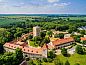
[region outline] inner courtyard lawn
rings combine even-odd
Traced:
[[[29,45],[34,47],[38,47],[38,45],[34,43],[36,42],[32,41],[29,41]]]

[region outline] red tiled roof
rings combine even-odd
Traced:
[[[52,43],[54,46],[63,44],[74,41],[75,40],[71,37],[69,38],[61,39],[53,41]]]
[[[18,45],[10,43],[5,43],[4,46],[8,48],[14,49],[19,48],[21,48],[23,52],[34,54],[42,54],[42,48],[34,48],[23,46]]]
[[[33,34],[33,32],[29,32],[29,34]]]
[[[48,45],[46,44],[44,44],[42,48],[43,49],[48,49]]]
[[[81,37],[81,40],[84,41],[86,40],[86,38],[85,37]]]
[[[48,49],[53,49],[54,47],[50,44],[48,44]]]

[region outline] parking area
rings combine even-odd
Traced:
[[[71,48],[66,51],[70,54],[74,54],[75,52],[75,50],[76,46],[75,46]],[[60,55],[61,54],[61,50],[59,49],[57,50],[56,51],[56,55]]]
[[[74,54],[75,52],[75,50],[76,46],[73,47],[67,50],[69,54]]]

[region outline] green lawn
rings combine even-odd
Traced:
[[[2,32],[6,30],[5,28],[0,28],[0,32]]]
[[[37,47],[38,47],[37,43],[36,45],[34,41],[29,41],[30,45],[30,46]]]
[[[68,58],[63,56],[64,55],[59,55],[58,57],[64,64],[67,59],[68,59],[71,65],[75,65],[73,64],[78,63],[81,65],[86,65],[86,55],[83,55],[76,54],[72,55],[69,57]]]
[[[47,62],[43,62],[42,65],[54,65],[54,63],[52,61],[51,63]],[[37,60],[34,60],[34,63],[37,65],[38,65],[38,64]]]
[[[75,63],[79,63],[81,65],[86,65],[86,55],[73,54],[75,55],[71,55],[70,57],[65,57],[62,55],[58,55],[57,58],[59,58],[62,63],[63,61],[63,65],[66,61],[67,59],[70,63],[70,65],[74,65]],[[42,65],[54,65],[53,61],[52,63],[47,62],[43,62]],[[37,65],[38,65],[36,60],[33,62]]]

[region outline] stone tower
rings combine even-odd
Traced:
[[[37,27],[33,27],[33,37],[41,35],[40,34],[41,30],[39,26],[35,26]]]

